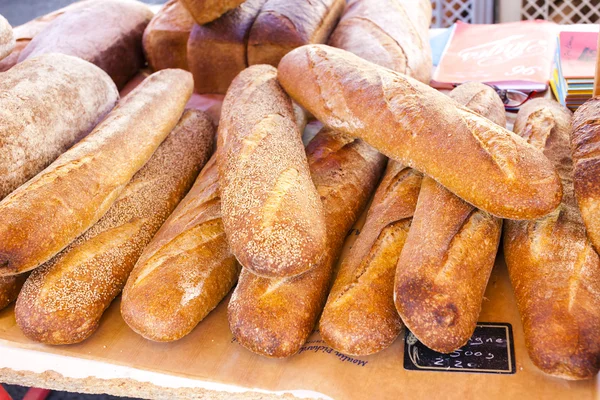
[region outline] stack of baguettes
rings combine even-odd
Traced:
[[[446,354],[464,345],[473,333],[501,239],[523,324],[530,357],[543,372],[569,379],[589,379],[600,370],[600,260],[600,223],[595,215],[600,197],[596,176],[598,100],[589,101],[575,115],[552,101],[530,100],[518,114],[513,134],[507,130],[503,103],[492,88],[478,83],[463,84],[446,96],[429,87],[432,57],[427,38],[432,6],[428,0],[324,0],[170,1],[151,21],[146,8],[136,2],[86,0],[14,29],[0,21],[0,68],[7,70],[0,85],[0,280],[0,308],[17,298],[16,321],[28,338],[48,344],[80,343],[97,329],[102,313],[122,290],[121,316],[134,331],[154,341],[174,341],[188,334],[234,289],[228,308],[229,325],[238,342],[255,353],[281,358],[297,353],[317,325],[326,343],[344,354],[368,355],[389,347],[405,324],[424,345]],[[205,113],[183,109],[193,89],[200,93],[226,93],[213,154],[214,128]],[[143,64],[142,43],[150,67],[159,70],[118,103],[117,91]],[[301,105],[326,126],[303,148],[303,121],[293,102]],[[347,234],[372,197],[364,227],[350,251],[334,270]],[[118,29],[106,31],[80,30],[92,20],[110,20]],[[43,119],[34,113],[43,106]]]

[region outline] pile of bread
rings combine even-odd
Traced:
[[[521,315],[530,359],[546,373],[569,379],[593,378],[600,368],[600,259],[595,249],[600,249],[600,104],[593,98],[574,114],[549,99],[530,100],[520,109],[513,132],[507,131],[503,103],[491,87],[478,83],[463,84],[447,95],[430,88],[431,54],[427,38],[432,9],[429,0],[251,0],[244,1],[170,0],[155,17],[143,4],[128,0],[85,0],[12,30],[4,20],[0,26],[0,52],[3,57],[0,94],[0,308],[16,299],[16,321],[28,338],[48,344],[77,343],[92,335],[108,305],[123,291],[121,313],[132,330],[153,341],[173,341],[186,336],[233,290],[228,309],[231,331],[242,346],[268,357],[295,355],[316,327],[329,346],[349,355],[368,355],[383,350],[396,340],[405,324],[424,345],[446,354],[466,344],[475,329],[485,290],[501,242]],[[225,93],[217,132],[205,112],[184,108],[195,87],[196,93]],[[346,235],[372,198],[365,224],[347,256],[335,270]],[[153,73],[120,101],[118,92],[144,65],[144,52]],[[304,147],[302,137],[307,111],[326,126]]]

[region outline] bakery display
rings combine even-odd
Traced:
[[[547,157],[556,165],[562,181],[564,196],[559,208],[547,217],[534,221],[506,221],[503,240],[505,257],[523,325],[525,340],[529,355],[534,364],[544,372],[565,379],[586,379],[594,377],[600,369],[600,287],[600,259],[586,233],[581,213],[577,207],[573,182],[573,163],[569,147],[572,114],[569,110],[555,102],[544,99],[534,99],[525,104],[518,113],[514,130],[531,144],[543,150]],[[573,123],[575,140],[583,138],[582,119],[574,118]],[[581,161],[583,147],[576,147],[573,159]],[[588,111],[584,107],[579,115],[584,115]]]
[[[88,3],[84,6],[69,9],[52,21],[28,43],[26,47],[21,51],[18,60],[19,62],[49,53],[61,53],[79,57],[98,66],[108,73],[118,88],[122,88],[137,72],[144,65],[144,61],[141,39],[144,31],[153,15],[151,10],[141,2],[122,0],[97,0]]]
[[[118,99],[118,92],[113,82],[102,70],[89,63],[70,56],[55,54],[41,56],[24,62],[3,73],[0,82],[0,180],[0,200],[45,168],[70,147],[85,136],[111,111]],[[39,210],[31,209],[32,219]],[[0,224],[6,221],[0,216]]]
[[[180,0],[193,17],[197,24],[202,25],[215,20],[227,12],[244,3],[244,0]]]
[[[313,268],[322,260],[326,246],[325,221],[322,204],[310,174],[305,152],[297,125],[291,101],[276,81],[276,69],[270,66],[260,65],[250,67],[238,75],[230,87],[224,99],[218,133],[218,159],[223,226],[233,253],[243,267],[259,275],[267,277],[280,277],[297,275]]]
[[[32,179],[2,200],[0,204],[0,276],[22,273],[36,268],[50,259],[98,221],[116,200],[132,177],[147,161],[176,124],[192,91],[193,85],[191,74],[181,70],[163,70],[150,76],[125,98],[120,101],[118,106],[87,136]],[[59,54],[48,57],[66,57]]]

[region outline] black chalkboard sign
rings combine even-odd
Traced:
[[[474,333],[467,344],[451,354],[444,354],[433,351],[424,345],[407,329],[405,337],[404,356],[404,368],[408,370],[460,372],[480,373],[515,374],[515,361],[513,337],[511,325],[506,323],[478,323]]]

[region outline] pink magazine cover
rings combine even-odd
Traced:
[[[470,81],[477,81],[494,84],[501,88],[529,90],[546,90],[552,72],[556,46],[557,25],[551,22],[535,20],[489,25],[469,24],[457,21],[453,34],[448,43],[433,77],[432,86],[442,88]]]
[[[590,78],[594,76],[597,49],[598,31],[594,32],[583,32],[567,31],[561,32],[559,36],[560,40],[561,64],[563,76],[567,79],[576,78]]]

